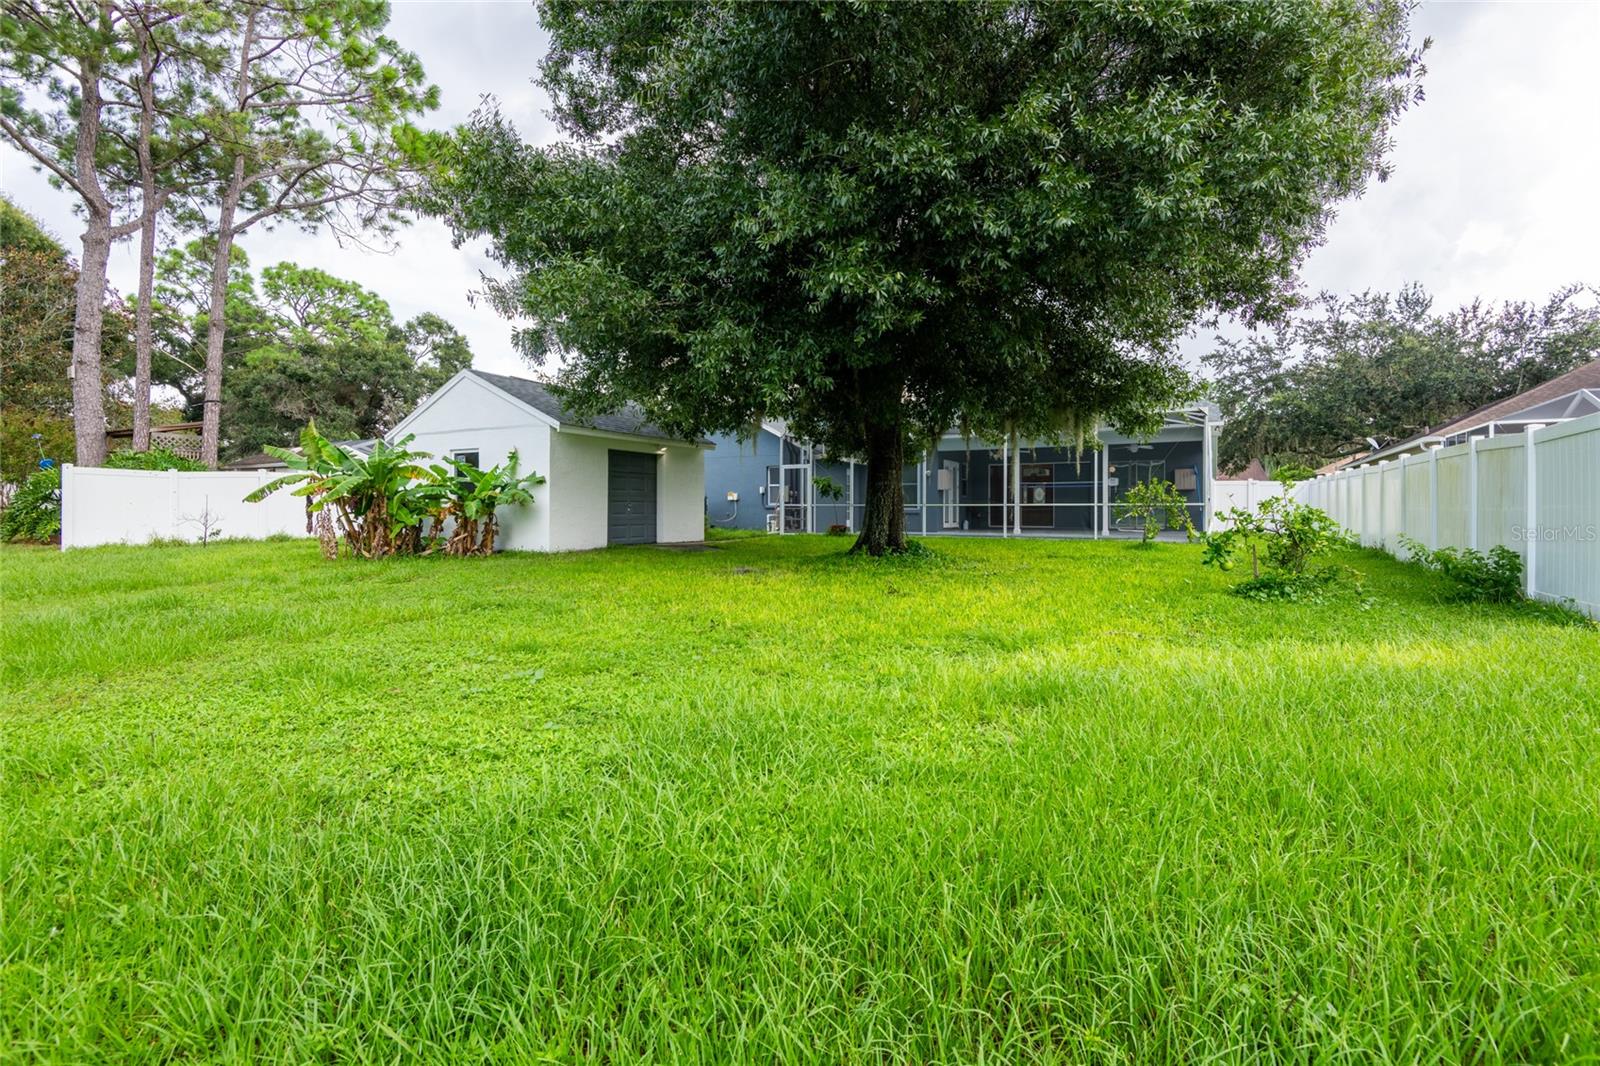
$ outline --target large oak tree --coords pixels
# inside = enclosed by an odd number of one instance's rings
[[[876,554],[905,546],[900,474],[905,455],[954,422],[984,433],[1079,434],[1100,419],[1146,429],[1189,387],[1169,345],[1208,309],[1265,317],[1283,307],[1297,262],[1320,236],[1331,206],[1381,171],[1390,123],[1416,95],[1421,53],[1410,45],[1404,4],[1355,0],[1314,3],[609,4],[559,0],[540,7],[553,44],[539,75],[567,141],[545,149],[529,147],[491,106],[465,127],[428,203],[463,239],[485,235],[511,275],[490,287],[502,310],[530,321],[517,337],[533,361],[563,355],[561,382],[577,407],[596,410],[638,400],[658,422],[685,433],[737,430],[775,414],[832,452],[869,462],[868,500],[859,547]]]

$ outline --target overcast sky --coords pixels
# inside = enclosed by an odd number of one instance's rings
[[[1414,17],[1414,35],[1432,37],[1425,101],[1404,116],[1397,128],[1393,178],[1370,188],[1363,199],[1343,205],[1323,247],[1314,252],[1301,275],[1308,291],[1391,290],[1419,280],[1447,307],[1474,297],[1538,300],[1566,282],[1600,283],[1600,14],[1600,3],[1427,3]],[[543,95],[529,82],[546,44],[531,5],[521,2],[402,0],[393,4],[392,36],[418,53],[443,98],[434,123],[445,127],[464,119],[486,93],[497,97],[528,139],[543,143],[554,137]],[[509,324],[469,297],[482,271],[494,269],[478,248],[453,249],[444,227],[422,220],[402,232],[396,252],[379,255],[292,230],[249,233],[242,242],[256,269],[283,260],[313,265],[371,288],[388,300],[400,321],[427,309],[440,313],[468,335],[479,368],[516,374],[526,369],[509,345]],[[78,231],[67,194],[56,192],[8,146],[0,148],[0,176],[6,192],[53,230],[74,253]],[[112,284],[129,293],[137,284],[132,241],[113,255]],[[1186,346],[1192,354],[1205,349],[1204,337]]]

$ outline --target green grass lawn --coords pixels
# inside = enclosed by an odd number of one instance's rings
[[[84,1062],[207,1061],[885,1061],[1595,1061],[1600,1058],[1600,635],[1526,611],[1447,604],[1425,576],[1381,556],[1353,555],[1375,601],[1269,606],[1238,600],[1189,545],[943,540],[933,560],[879,564],[842,557],[842,539],[742,538],[698,554],[643,548],[549,557],[323,563],[312,543],[0,552],[4,599],[0,766],[0,1059]]]

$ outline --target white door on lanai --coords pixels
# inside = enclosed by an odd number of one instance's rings
[[[960,464],[955,461],[945,460],[942,465],[940,484],[942,507],[942,526],[946,529],[953,529],[959,527]]]

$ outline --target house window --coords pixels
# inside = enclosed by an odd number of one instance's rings
[[[781,492],[780,469],[777,465],[767,465],[766,470],[766,476],[767,486],[765,496],[765,506],[769,508],[776,508],[780,501]]]
[[[475,470],[481,470],[480,461],[480,453],[478,449],[453,450],[450,457],[458,463],[471,467]],[[458,490],[463,494],[472,494],[474,487],[474,483],[472,479],[464,477],[457,480]]]

